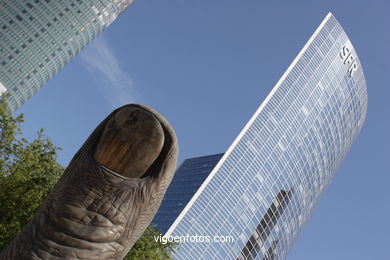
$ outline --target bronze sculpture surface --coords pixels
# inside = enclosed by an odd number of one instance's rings
[[[27,224],[17,237],[0,253],[0,260],[21,259],[122,259],[153,219],[168,186],[173,176],[177,160],[178,150],[175,133],[167,121],[155,111],[145,106],[132,104],[119,108],[111,113],[93,132],[76,154],[56,185],[50,193],[31,222]]]

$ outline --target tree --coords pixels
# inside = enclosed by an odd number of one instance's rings
[[[38,131],[36,139],[31,142],[24,138],[20,138],[21,132],[21,124],[24,120],[22,114],[15,118],[8,113],[6,101],[0,102],[0,250],[6,246],[21,229],[25,224],[29,222],[45,197],[57,181],[63,169],[56,161],[58,147],[54,146],[50,140],[43,135],[43,130]]]
[[[161,233],[155,230],[153,227],[149,226],[138,240],[124,259],[125,260],[141,259],[156,260],[163,260],[172,259],[169,254],[175,252],[175,248],[179,245],[174,242],[161,243],[154,240],[159,236],[161,236]]]
[[[55,146],[44,134],[43,128],[38,132],[35,140],[29,141],[22,137],[21,125],[24,120],[22,114],[15,118],[8,113],[7,104],[3,98],[0,102],[0,251],[8,244],[33,217],[46,196],[58,180],[64,168],[56,162],[57,152],[60,148]],[[148,227],[140,238],[134,245],[130,252],[124,259],[149,259],[153,260],[166,259],[170,259],[169,253],[174,252],[175,243],[157,243],[154,238],[160,234],[151,227]]]

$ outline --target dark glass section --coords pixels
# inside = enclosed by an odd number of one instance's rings
[[[273,241],[270,246],[267,250],[265,256],[261,259],[264,260],[274,260],[276,255],[275,252],[276,247],[279,241],[278,239],[277,241]]]
[[[276,197],[261,220],[259,224],[251,236],[242,250],[240,256],[236,259],[255,259],[261,248],[268,237],[279,218],[282,214],[284,210],[287,206],[292,196],[293,191],[292,189],[288,191],[280,190]],[[276,241],[273,241],[271,247],[268,249],[266,254],[263,259],[266,260],[270,260],[274,258],[273,254],[274,255],[272,247]],[[268,253],[271,248],[272,254]],[[278,242],[277,240],[275,247]]]
[[[224,154],[214,154],[216,155],[211,155],[194,158],[186,159],[177,170],[171,183],[166,193],[159,209],[155,217],[152,222],[155,228],[165,234],[170,227],[185,207],[202,184],[211,172]]]

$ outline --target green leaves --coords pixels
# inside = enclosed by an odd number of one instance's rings
[[[22,227],[30,221],[45,197],[57,181],[63,170],[63,168],[56,162],[57,152],[59,148],[54,146],[50,140],[43,135],[43,130],[39,131],[35,140],[31,141],[20,137],[21,133],[21,125],[23,121],[23,114],[15,118],[8,113],[6,104],[3,100],[0,104],[0,250],[5,247],[22,228]]]
[[[175,252],[175,248],[177,247],[177,243],[172,242],[168,242],[164,244],[160,242],[156,242],[155,238],[161,234],[153,228],[149,226],[144,232],[142,236],[139,239],[134,245],[130,251],[124,259],[125,260],[143,259],[154,260],[163,260],[172,259],[168,254]]]

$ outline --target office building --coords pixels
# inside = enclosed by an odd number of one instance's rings
[[[35,93],[89,43],[106,27],[112,23],[134,0],[12,0],[1,0],[0,7],[0,96],[7,92],[11,112],[13,113]]]
[[[364,75],[360,61],[348,37],[333,15],[329,13],[230,147],[182,211],[167,232],[166,236],[211,236],[231,236],[235,240],[224,243],[218,241],[181,243],[178,252],[174,255],[174,259],[284,259],[315,205],[353,143],[364,123],[367,106],[367,95]]]
[[[190,200],[205,180],[224,154],[216,154],[214,155],[205,156],[194,158],[186,159],[177,170],[171,183],[167,190],[160,207],[152,223],[156,229],[165,234],[166,232],[173,223]]]

